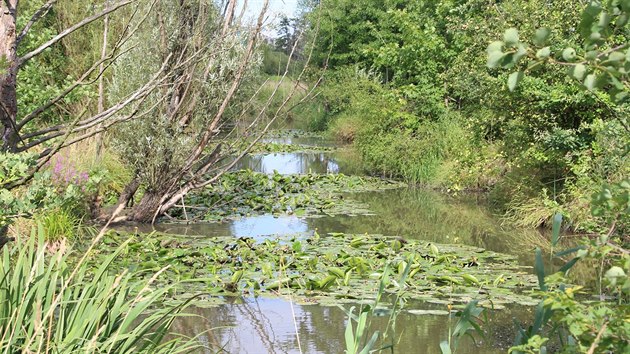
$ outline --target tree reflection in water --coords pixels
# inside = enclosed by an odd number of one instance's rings
[[[172,327],[178,333],[193,336],[202,333],[198,339],[209,346],[205,353],[299,353],[300,346],[303,353],[342,353],[345,347],[345,337],[346,313],[340,308],[315,305],[294,305],[295,318],[293,317],[290,302],[280,299],[249,298],[245,299],[233,299],[230,304],[212,308],[191,308],[187,311],[194,316],[180,317]],[[386,343],[394,343],[394,353],[415,353],[440,354],[439,343],[448,337],[449,322],[446,316],[418,316],[403,312],[396,317],[396,328],[393,336],[386,339]],[[515,312],[499,311],[489,313],[489,322],[483,327],[489,331],[485,338],[476,344],[467,337],[462,339],[457,352],[465,354],[494,353],[505,352],[505,346],[509,346],[511,338],[505,334],[511,332],[506,324],[510,324]],[[373,317],[371,331],[384,330],[389,317]],[[449,325],[454,326],[457,319],[452,319]],[[415,307],[412,302],[407,308]],[[298,347],[298,336],[301,343]]]
[[[238,162],[234,169],[236,170],[245,169],[249,169],[253,171],[271,174],[275,171],[281,174],[325,173],[339,173],[340,169],[338,164],[330,153],[304,152],[298,153],[255,154],[246,156]]]

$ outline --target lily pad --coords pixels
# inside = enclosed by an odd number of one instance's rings
[[[377,235],[352,235],[336,233],[329,235],[295,236],[279,237],[257,241],[252,238],[215,237],[204,239],[194,239],[156,234],[133,236],[110,232],[98,252],[106,256],[129,237],[126,254],[116,264],[121,272],[127,268],[140,268],[150,272],[169,266],[162,281],[187,281],[178,288],[181,293],[193,293],[212,294],[213,299],[220,296],[247,296],[256,295],[291,296],[297,303],[320,303],[329,305],[350,302],[373,301],[381,288],[384,293],[399,296],[403,299],[416,300],[445,305],[459,305],[474,299],[495,308],[514,303],[534,304],[538,302],[531,294],[538,284],[529,268],[520,266],[515,258],[474,247],[455,245],[445,245],[413,240],[395,243],[400,238]],[[465,281],[474,276],[475,282]]]

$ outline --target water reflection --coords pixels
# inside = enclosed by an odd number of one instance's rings
[[[154,225],[144,224],[137,224],[123,225],[116,228],[125,231],[137,231],[143,233],[148,233],[154,231],[177,235],[204,237],[226,236],[243,237],[252,237],[259,241],[277,235],[285,235],[300,234],[311,235],[313,230],[309,225],[307,219],[290,216],[278,216],[266,215],[255,216],[219,223],[194,223],[190,224],[168,223],[162,223]]]
[[[276,171],[281,174],[325,173],[340,173],[340,167],[330,153],[304,152],[300,153],[289,153],[259,154],[249,155],[242,158],[235,167],[235,170],[245,169],[270,174]]]
[[[257,237],[268,235],[278,235],[287,234],[306,233],[310,230],[306,220],[295,217],[288,216],[282,217],[274,217],[270,215],[245,218],[231,222],[230,229],[232,235],[240,237],[244,236]]]
[[[285,300],[257,298],[259,299],[235,299],[233,304],[212,308],[191,308],[187,311],[195,316],[180,318],[174,325],[174,331],[190,335],[203,333],[200,337],[201,342],[210,345],[205,353],[214,353],[221,347],[228,353],[299,353],[301,348],[302,353],[342,353],[345,348],[344,336],[346,321],[346,313],[338,307],[327,307],[315,305],[297,305]],[[454,326],[456,319],[449,323],[447,316],[418,316],[403,312],[396,317],[394,335],[381,344],[395,342],[394,353],[440,353],[439,343],[447,338],[449,325]],[[457,353],[495,353],[506,352],[501,346],[511,341],[502,324],[510,321],[510,315],[503,312],[488,312],[489,322],[483,327],[488,331],[488,335],[476,345],[468,338],[462,338]],[[376,330],[383,331],[390,317],[373,317],[370,333]]]
[[[517,229],[503,226],[500,221],[484,205],[475,199],[451,198],[428,190],[408,188],[394,190],[353,194],[351,197],[367,204],[376,215],[372,216],[340,216],[306,220],[311,229],[316,229],[327,232],[365,233],[374,234],[395,235],[411,239],[417,239],[448,244],[464,244],[519,256],[524,264],[531,264],[532,245],[539,244],[544,237],[536,230]]]
[[[292,137],[273,137],[260,139],[262,143],[272,143],[290,145],[299,145],[313,147],[335,147],[339,144],[332,140],[319,137],[309,137],[305,136],[301,137]]]

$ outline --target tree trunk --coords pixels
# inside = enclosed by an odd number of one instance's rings
[[[3,63],[0,72],[0,122],[1,146],[0,151],[7,151],[16,152],[19,138],[16,124],[17,110],[16,82],[18,67],[16,49],[16,30],[17,4],[18,0],[5,0],[0,3],[0,57]]]
[[[129,217],[132,220],[137,222],[150,223],[152,222],[156,212],[160,206],[162,198],[164,193],[157,191],[146,191],[143,196],[139,203],[133,207]]]

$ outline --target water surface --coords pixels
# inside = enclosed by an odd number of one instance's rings
[[[506,228],[476,197],[454,198],[423,189],[402,188],[395,190],[350,194],[346,196],[367,204],[374,214],[369,216],[338,216],[308,217],[260,215],[221,223],[171,224],[158,224],[155,228],[160,231],[197,237],[230,236],[238,237],[247,236],[260,240],[277,235],[337,232],[395,235],[411,239],[420,239],[440,243],[463,244],[481,247],[495,251],[517,255],[523,264],[531,264],[532,245],[541,241],[543,236],[537,232]],[[229,353],[342,353],[345,348],[344,339],[346,315],[342,308],[294,304],[288,299],[250,298],[234,298],[230,304],[212,308],[193,307],[188,311],[195,316],[180,318],[175,324],[176,331],[191,336],[200,335],[200,340],[211,348],[208,353],[216,352],[220,348]],[[455,320],[449,321],[446,316],[423,315],[419,316],[403,312],[396,319],[395,353],[440,353],[439,343],[448,337],[448,330],[455,325]],[[336,153],[305,152],[251,155],[240,161],[236,168],[246,168],[265,173],[334,173],[345,172]],[[457,353],[498,353],[506,351],[505,346],[511,343],[513,335],[512,315],[531,319],[531,309],[521,307],[510,310],[490,312],[490,323],[485,326],[489,331],[488,337],[476,344],[467,338],[461,341]],[[306,138],[282,138],[273,142],[308,144],[319,145],[322,140]],[[387,317],[373,317],[373,330],[386,328]],[[409,304],[407,308],[427,308],[428,304]],[[141,231],[149,231],[146,226],[140,226]]]

